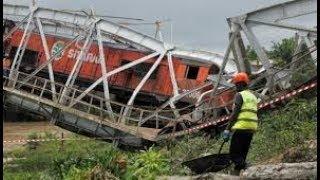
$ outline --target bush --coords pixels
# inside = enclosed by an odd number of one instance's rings
[[[254,137],[251,145],[251,149],[249,153],[249,159],[254,162],[263,161],[273,156],[282,152],[290,147],[293,147],[298,145],[309,139],[316,139],[316,121],[314,121],[314,116],[317,110],[317,106],[316,97],[310,101],[303,99],[297,99],[293,100],[286,105],[286,107],[280,109],[272,112],[266,112],[259,118],[261,121],[260,128]]]
[[[163,155],[158,151],[157,151],[151,147],[150,149],[137,155],[137,156],[131,159],[130,164],[127,171],[124,176],[125,179],[155,179],[156,176],[161,175],[168,174],[170,169],[169,162],[169,160]]]

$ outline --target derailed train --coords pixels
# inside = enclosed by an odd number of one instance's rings
[[[186,56],[181,57],[173,55],[172,59],[178,86],[180,91],[186,91],[204,84],[209,74],[217,74],[219,71],[219,66],[215,63],[211,61],[198,61]],[[141,90],[136,99],[135,103],[146,102],[151,105],[156,105],[165,101],[173,94],[168,65],[165,56],[164,59],[152,74]],[[108,79],[110,91],[113,99],[125,102],[129,99],[133,91],[150,68],[157,57],[152,58],[152,59],[116,74],[113,75]],[[149,52],[122,45],[106,42],[103,45],[107,71],[110,71],[130,62],[150,54]],[[97,79],[101,77],[101,68],[99,56],[99,50],[97,42],[94,40],[87,53],[82,59],[83,63],[75,83],[80,88],[84,89]],[[55,80],[59,82],[65,82],[73,67],[84,43],[83,41],[77,41],[60,53],[54,60],[52,64]],[[22,59],[19,70],[23,72],[29,73],[35,70],[39,66],[46,61],[45,55],[40,35],[36,32],[32,32]],[[23,35],[23,30],[17,29],[4,43],[4,53],[8,55],[10,59],[14,59],[15,54]],[[51,55],[63,49],[70,39],[58,36],[46,35],[46,38]],[[178,104],[182,105],[194,103],[200,95],[199,92],[190,95],[180,100]],[[14,23],[9,21],[4,21],[4,30],[7,32],[14,27]],[[38,75],[48,78],[48,72],[45,68]],[[97,93],[102,93],[104,88],[100,85],[93,90]],[[226,102],[232,98],[232,94],[228,93],[221,102]]]

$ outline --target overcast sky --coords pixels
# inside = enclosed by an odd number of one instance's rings
[[[227,17],[237,16],[262,7],[286,1],[287,0],[38,0],[39,6],[57,9],[71,9],[75,10],[84,9],[89,9],[91,5],[95,10],[97,14],[137,18],[141,18],[149,22],[157,20],[171,19],[173,32],[173,43],[178,45],[196,49],[200,49],[209,50],[217,52],[224,52],[227,46],[229,28],[226,21]],[[263,26],[257,31],[266,33],[259,37],[263,41],[270,41],[271,38],[275,37],[277,33],[281,36],[288,33],[279,31],[275,32],[274,29],[266,30]],[[149,34],[154,32],[155,26],[133,26],[132,28],[142,31]],[[168,21],[163,28],[164,39],[170,42],[170,24]],[[301,24],[316,25],[316,16],[314,13],[311,18],[300,20]],[[30,1],[26,0],[4,0],[4,2],[15,4],[18,3],[27,5]],[[111,19],[113,22],[117,19]],[[125,20],[116,20],[120,22]],[[138,21],[129,21],[133,23]]]

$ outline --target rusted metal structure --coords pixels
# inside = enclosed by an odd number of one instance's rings
[[[266,88],[255,90],[264,101],[266,92],[269,96],[275,96],[291,88],[289,68],[277,70],[271,66],[266,55],[258,41],[250,30],[251,25],[261,24],[293,29],[304,35],[300,37],[297,51],[299,51],[302,41],[306,42],[316,66],[316,48],[312,44],[312,40],[316,39],[316,30],[278,23],[279,19],[316,12],[316,0],[298,0],[284,3],[255,11],[241,16],[227,19],[231,29],[229,46],[224,57],[214,53],[186,50],[151,37],[124,26],[95,16],[93,11],[90,15],[86,15],[38,7],[35,3],[29,7],[17,5],[3,4],[4,18],[17,25],[9,29],[3,38],[4,43],[16,46],[12,64],[8,76],[4,76],[4,103],[9,107],[14,106],[43,115],[50,119],[57,125],[78,133],[113,140],[123,145],[139,147],[149,142],[169,138],[171,133],[177,136],[219,123],[225,123],[217,118],[228,114],[233,96],[233,87],[228,82],[232,74],[238,71],[244,71],[254,75],[253,87],[260,79],[267,79]],[[244,51],[240,31],[243,31],[256,52],[263,66],[260,71],[251,73],[249,63],[245,61]],[[136,101],[137,96],[145,92],[151,93],[163,96],[160,106],[154,108],[137,106]],[[148,69],[139,79],[135,79],[126,84],[122,84],[129,76],[123,76],[124,71],[149,62]],[[110,94],[112,88],[117,85],[129,90],[131,94],[125,103],[116,102]],[[200,81],[187,86],[182,84],[191,84],[184,76],[189,67],[186,65],[199,66],[204,70],[203,74],[197,77]],[[43,56],[32,59],[33,62],[39,60],[35,66],[26,69],[25,60],[30,49],[36,51],[43,52]],[[152,86],[152,75],[158,67],[157,85],[158,89]],[[121,58],[111,57],[114,51],[119,51],[118,56],[127,57],[127,62],[121,64]],[[196,97],[185,106],[177,106],[179,102],[183,102],[188,97]],[[217,74],[212,74],[207,77],[210,67],[215,67]],[[87,79],[86,86],[79,87],[81,79]],[[230,60],[229,53],[233,53],[234,59]],[[290,73],[298,70],[292,67]],[[115,78],[119,74],[120,79]],[[76,47],[78,51],[72,50]]]

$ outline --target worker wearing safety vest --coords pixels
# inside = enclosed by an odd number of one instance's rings
[[[246,168],[246,158],[250,145],[253,135],[257,129],[258,125],[257,107],[258,101],[256,97],[253,93],[248,90],[249,79],[247,73],[240,72],[233,77],[232,82],[235,84],[237,92],[235,96],[235,100],[233,109],[228,126],[226,128],[223,133],[223,137],[225,141],[228,141],[231,133],[232,132],[231,142],[229,151],[232,162],[235,164],[234,171],[231,173],[234,175],[239,175],[242,169]]]

